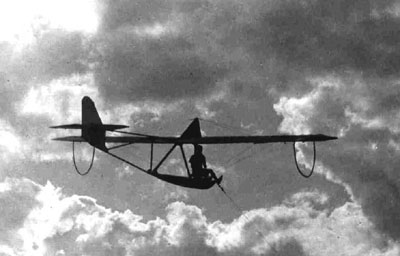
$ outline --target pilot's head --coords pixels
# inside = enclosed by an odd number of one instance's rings
[[[203,147],[200,145],[196,144],[194,145],[195,153],[202,153],[202,151]]]

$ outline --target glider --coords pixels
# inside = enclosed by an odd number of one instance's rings
[[[92,167],[94,161],[95,149],[102,151],[107,154],[126,163],[135,168],[159,179],[180,186],[199,189],[207,189],[212,187],[217,182],[211,178],[195,179],[189,170],[188,163],[183,146],[185,144],[201,145],[202,144],[226,144],[249,143],[257,144],[266,143],[283,143],[292,142],[296,166],[301,175],[305,177],[310,177],[313,171],[315,165],[316,153],[315,142],[334,140],[338,138],[321,134],[299,135],[248,136],[201,136],[199,119],[195,118],[180,137],[164,136],[157,136],[118,130],[129,127],[125,125],[113,124],[103,124],[97,111],[94,102],[86,95],[82,100],[82,124],[71,124],[52,126],[49,128],[62,129],[81,129],[81,136],[72,136],[55,138],[52,140],[72,142],[73,158],[74,165],[77,172],[82,175],[86,175]],[[150,144],[150,169],[145,169],[111,152],[114,149],[124,147],[133,144]],[[180,148],[187,172],[188,177],[157,173],[160,167],[177,146]],[[309,174],[305,174],[300,170],[297,162],[295,146],[296,142],[313,142],[314,156],[313,165]],[[75,161],[74,142],[86,142],[93,146],[92,160],[88,169],[84,172],[79,172]],[[153,166],[153,149],[155,144],[170,144],[172,146],[155,166]],[[122,136],[106,136],[107,131],[123,134]],[[111,143],[116,146],[107,147],[105,143]]]

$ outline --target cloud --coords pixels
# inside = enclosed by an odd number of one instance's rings
[[[54,79],[48,83],[42,83],[31,87],[20,102],[15,103],[16,114],[13,117],[13,122],[19,122],[15,129],[12,129],[15,135],[9,136],[3,140],[3,144],[7,144],[8,149],[14,152],[18,151],[21,156],[38,162],[46,162],[50,161],[70,159],[70,156],[65,154],[65,147],[61,147],[50,140],[53,138],[70,135],[79,135],[79,131],[73,130],[57,130],[47,129],[48,126],[62,124],[81,122],[81,100],[83,96],[88,95],[95,101],[97,109],[102,119],[103,123],[110,123],[131,125],[132,129],[138,128],[142,128],[144,122],[154,122],[158,121],[161,115],[179,110],[179,104],[174,103],[170,104],[155,103],[151,103],[147,101],[134,104],[130,103],[120,104],[109,106],[101,96],[98,89],[95,85],[93,76],[90,72],[86,74],[76,74],[58,79]],[[11,133],[7,133],[9,125],[4,125],[3,130],[4,136]],[[24,137],[24,147],[22,147],[20,137]],[[90,157],[91,152],[86,152],[87,157]],[[27,123],[19,121],[24,119]]]
[[[358,1],[270,1],[230,2],[229,5],[220,1],[213,2],[203,1],[181,3],[177,1],[148,3],[143,1],[108,3],[102,3],[100,29],[95,42],[98,53],[96,60],[96,81],[104,95],[108,95],[111,100],[135,101],[145,98],[160,101],[165,101],[209,95],[218,92],[222,83],[233,91],[243,87],[258,91],[267,88],[271,94],[303,91],[310,88],[310,79],[332,75],[347,78],[358,76],[369,83],[380,80],[390,83],[396,76],[396,54],[399,50],[397,46],[395,33],[399,17],[390,13],[395,1],[370,1],[366,4]],[[251,97],[246,100],[254,101],[256,97]],[[389,29],[379,30],[383,25]],[[253,92],[253,96],[262,94]]]
[[[39,34],[33,44],[27,47],[22,51],[17,72],[19,72],[19,77],[23,77],[27,80],[32,80],[36,82],[41,82],[50,81],[54,78],[58,78],[68,76],[72,74],[85,74],[88,70],[88,60],[90,56],[86,38],[84,35],[78,32],[69,32],[62,30],[45,30]]]
[[[20,47],[24,47],[29,44],[34,40],[34,34],[37,28],[43,26],[54,29],[64,29],[70,31],[80,31],[88,33],[95,31],[98,26],[95,11],[94,1],[81,2],[77,1],[57,1],[57,3],[45,0],[39,0],[34,3],[24,0],[10,2],[5,2],[1,4],[1,15],[0,40],[14,43]],[[25,6],[24,10],[21,10],[20,6]],[[70,19],[73,14],[74,18]]]
[[[218,221],[210,222],[201,208],[180,202],[170,203],[165,210],[165,218],[158,217],[152,220],[144,221],[142,217],[128,210],[123,212],[115,211],[98,204],[95,199],[85,196],[68,196],[49,182],[43,186],[26,179],[7,179],[0,183],[0,198],[2,202],[3,222],[0,243],[2,252],[6,255],[82,254],[89,255],[150,255],[162,252],[166,255],[185,255],[189,254],[204,255],[235,255],[239,254],[254,255],[336,255],[340,253],[348,255],[394,255],[399,252],[399,245],[375,232],[373,224],[365,217],[358,204],[349,202],[329,212],[324,207],[329,197],[317,191],[304,191],[294,195],[281,204],[273,207],[253,210],[244,213],[238,218],[229,223]]]
[[[196,46],[183,37],[154,39],[138,39],[135,33],[133,35],[128,32],[117,30],[103,39],[102,44],[101,55],[101,59],[96,66],[95,74],[96,82],[103,94],[113,101],[134,101],[146,99],[161,101],[169,101],[183,98],[201,96],[211,93],[216,86],[217,82],[222,79],[226,71],[223,63],[219,63],[208,56],[202,56],[196,52]]]
[[[244,26],[245,31],[255,38],[248,43],[253,52],[261,58],[269,58],[274,57],[289,68],[304,71],[309,74],[328,72],[342,72],[347,70],[364,71],[367,78],[369,75],[382,77],[394,75],[397,65],[395,60],[398,49],[396,45],[397,36],[391,32],[397,31],[398,17],[390,15],[388,11],[396,1],[368,1],[367,3],[359,1],[286,1],[282,2],[269,2],[262,5],[258,10],[252,9],[260,15],[255,15],[254,21]],[[383,25],[386,29],[380,29]]]
[[[98,56],[96,68],[96,81],[104,94],[114,101],[120,100],[127,101],[146,99],[161,101],[167,101],[208,96],[217,91],[221,85],[236,69],[236,61],[232,61],[231,53],[225,51],[224,46],[219,43],[217,34],[221,32],[212,25],[215,13],[221,7],[219,3],[214,3],[206,1],[196,1],[182,2],[178,1],[162,2],[157,1],[150,3],[143,1],[136,1],[132,2],[120,1],[111,4],[105,1],[102,5],[100,29],[96,41],[98,52]]]
[[[390,14],[391,1],[369,1],[367,7],[355,1],[338,1],[269,2],[257,1],[242,3],[233,1],[228,5],[221,2],[196,1],[182,3],[178,1],[149,3],[142,1],[111,3],[105,0],[98,5],[99,27],[95,35],[89,36],[81,32],[42,27],[35,41],[13,60],[14,75],[35,83],[77,75],[94,73],[94,80],[103,98],[116,104],[121,101],[132,103],[145,100],[169,102],[181,99],[201,97],[211,98],[225,91],[224,96],[215,100],[233,96],[226,93],[226,87],[234,92],[246,90],[253,92],[245,101],[252,101],[265,92],[265,86],[272,95],[277,91],[286,93],[310,88],[310,80],[333,73],[340,77],[349,71],[370,82],[371,77],[362,74],[369,74],[379,79],[393,76],[382,76],[380,71],[373,72],[367,68],[374,67],[374,62],[362,67],[356,63],[361,57],[349,54],[355,52],[345,43],[354,41],[355,46],[367,44],[369,48],[376,44],[379,49],[373,49],[375,55],[390,56],[387,49],[396,52],[392,35],[374,29],[376,23],[395,24],[397,17]],[[206,116],[214,117],[216,113],[197,100],[197,105]],[[366,113],[355,121],[366,123],[376,117]],[[382,103],[390,101],[395,102],[397,98],[389,93]],[[367,56],[362,63],[375,60]],[[348,109],[347,115],[353,115],[354,109]],[[387,85],[392,92],[396,85]],[[388,117],[396,111],[387,112]],[[23,95],[29,88],[20,91]],[[384,63],[391,62],[382,57]],[[380,124],[388,120],[378,120]],[[391,126],[399,125],[395,121]],[[14,95],[13,99],[21,99]]]
[[[14,126],[21,127],[23,123],[18,115],[21,103],[27,95],[39,87],[50,84],[50,85],[61,84],[65,88],[68,84],[70,91],[79,89],[79,83],[76,83],[77,77],[88,75],[88,55],[85,37],[78,33],[67,32],[62,30],[47,30],[38,35],[34,42],[20,51],[16,51],[11,43],[2,43],[2,60],[0,64],[0,83],[2,88],[1,101],[2,112],[1,117]],[[75,83],[66,84],[66,80],[75,76]],[[30,122],[25,119],[25,123]]]
[[[18,137],[15,133],[14,129],[6,122],[0,119],[0,148],[2,153],[1,155],[2,161],[6,162],[7,161],[9,160],[9,156],[18,153],[22,148],[21,138]]]
[[[20,76],[33,77],[37,80],[57,78],[75,73],[94,71],[95,81],[103,96],[114,102],[128,102],[146,99],[168,102],[183,98],[204,97],[219,91],[223,83],[234,91],[243,87],[252,87],[252,95],[259,97],[266,86],[272,92],[293,92],[309,88],[308,78],[333,74],[341,76],[356,74],[369,81],[396,78],[396,55],[398,51],[396,33],[398,18],[393,12],[395,1],[369,1],[365,4],[358,1],[268,1],[230,2],[212,1],[167,2],[157,1],[150,3],[140,0],[131,2],[121,1],[114,2],[104,1],[98,3],[97,9],[99,27],[96,34],[89,36],[81,31],[50,28],[42,28],[33,44],[24,50],[18,66],[25,67]],[[254,96],[246,100],[254,100]]]
[[[397,226],[392,224],[397,222],[400,208],[396,200],[387,200],[387,198],[397,198],[399,191],[397,182],[398,176],[396,171],[398,163],[397,158],[390,154],[393,142],[398,136],[398,123],[392,114],[399,111],[400,105],[395,100],[391,100],[392,85],[384,84],[389,90],[378,91],[366,80],[359,78],[349,80],[341,77],[325,77],[311,81],[313,89],[297,97],[282,96],[274,108],[283,118],[280,128],[281,131],[295,134],[305,132],[333,134],[339,136],[339,141],[327,143],[327,147],[320,145],[321,161],[325,167],[317,168],[317,173],[323,174],[326,178],[345,187],[351,197],[358,198],[365,213],[381,232],[388,234],[395,239],[399,239],[399,232]],[[306,156],[310,156],[312,152],[305,151]],[[384,104],[385,100],[389,100],[389,104]]]
[[[93,32],[97,26],[94,2],[80,3],[76,1],[59,1],[55,4],[47,1],[38,1],[33,5],[28,1],[19,1],[15,3],[1,3],[1,23],[0,44],[1,52],[0,71],[1,99],[2,117],[12,125],[18,122],[14,117],[17,110],[14,106],[19,104],[27,92],[33,87],[53,80],[80,74],[86,74],[89,69],[91,54],[89,31]],[[25,6],[24,11],[19,6]]]

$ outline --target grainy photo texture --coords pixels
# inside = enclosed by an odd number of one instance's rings
[[[400,2],[395,0],[58,0],[18,0],[0,2],[0,256],[79,255],[205,255],[400,256]]]

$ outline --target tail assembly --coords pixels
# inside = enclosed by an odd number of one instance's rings
[[[81,129],[81,139],[87,142],[94,147],[107,152],[108,150],[105,145],[105,135],[106,131],[113,131],[119,129],[127,128],[129,126],[123,125],[103,124],[95,106],[94,102],[87,96],[82,98],[82,124],[71,124],[55,126],[51,126],[50,128],[66,129]],[[82,141],[75,137],[67,137],[63,138],[56,138],[56,140],[71,141]]]

